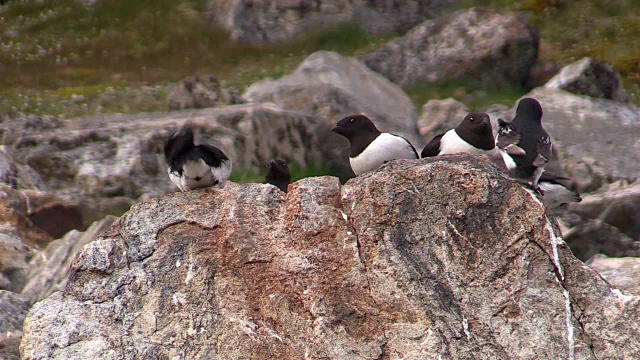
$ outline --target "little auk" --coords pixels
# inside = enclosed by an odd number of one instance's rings
[[[422,158],[441,155],[459,153],[471,153],[492,155],[498,157],[498,151],[496,147],[489,115],[485,113],[469,113],[456,128],[435,136],[425,147],[422,151],[421,156]]]
[[[349,159],[352,170],[357,175],[376,169],[383,164],[391,160],[404,159],[419,159],[418,155],[412,144],[406,138],[393,134],[384,132],[380,132],[369,118],[363,115],[352,115],[342,119],[330,130],[345,137],[350,141],[350,152]]]
[[[510,123],[498,118],[499,128],[496,143],[500,151],[505,164],[511,176],[516,180],[526,184],[538,192],[544,192],[538,186],[538,181],[551,157],[552,149],[552,143],[549,135],[542,126],[541,121],[543,113],[540,103],[532,98],[524,98],[519,102],[514,119]]]
[[[166,162],[169,166],[168,173],[171,182],[177,186],[181,191],[185,191],[212,186],[224,182],[229,178],[232,168],[232,162],[221,150],[214,146],[206,144],[195,145],[193,129],[190,125],[185,125],[167,141],[164,147],[164,153]]]

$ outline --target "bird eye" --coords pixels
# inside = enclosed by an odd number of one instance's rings
[[[470,121],[474,122],[473,121],[475,120],[474,117],[470,117]]]
[[[355,119],[354,118],[350,118],[349,122],[352,123],[354,123]]]

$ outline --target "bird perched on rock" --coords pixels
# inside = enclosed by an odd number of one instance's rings
[[[543,113],[540,103],[532,98],[524,98],[519,102],[514,119],[510,123],[499,119],[499,130],[496,139],[496,144],[500,150],[505,164],[513,178],[528,185],[535,190],[541,192],[538,186],[538,181],[551,157],[552,147],[551,139],[542,126],[541,121]]]
[[[456,128],[436,136],[426,145],[421,154],[422,158],[441,155],[459,153],[470,153],[485,154],[497,156],[498,152],[496,147],[489,115],[485,113],[469,113]]]
[[[552,209],[555,209],[572,202],[579,202],[582,200],[578,192],[573,187],[571,179],[564,177],[558,176],[547,171],[544,171],[539,180],[538,185],[542,191],[542,201],[545,206]]]
[[[221,150],[216,147],[207,144],[195,145],[193,129],[190,125],[185,125],[167,141],[164,147],[164,151],[165,159],[169,167],[168,172],[170,180],[174,184],[182,191],[186,191],[215,185],[224,182],[229,178],[232,168],[232,162]]]
[[[400,159],[419,159],[418,155],[415,149],[408,140],[400,136],[393,134],[384,132],[380,132],[369,118],[363,115],[353,115],[341,119],[332,129],[332,131],[345,137],[350,141],[350,152],[349,159],[352,170],[357,175],[376,169],[384,163],[388,161]]]
[[[287,192],[289,183],[291,179],[291,175],[289,169],[287,165],[284,161],[279,159],[274,159],[276,160],[271,160],[267,166],[268,171],[267,172],[265,180],[266,182],[275,186],[279,188],[282,192]]]

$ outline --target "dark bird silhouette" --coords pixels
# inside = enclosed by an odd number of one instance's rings
[[[275,186],[279,188],[282,192],[287,192],[289,184],[291,180],[291,175],[289,169],[287,165],[284,161],[279,159],[274,159],[276,160],[271,160],[267,166],[267,172],[265,180],[266,182]]]

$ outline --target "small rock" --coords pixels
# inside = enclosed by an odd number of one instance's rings
[[[204,108],[234,104],[238,104],[244,102],[237,94],[237,90],[229,91],[223,88],[221,83],[213,76],[192,76],[186,78],[171,88],[167,97],[169,110],[180,110],[192,108]]]
[[[613,257],[634,256],[640,256],[640,242],[633,240],[616,228],[600,220],[592,219],[570,229],[563,237],[571,249],[575,256],[585,262],[596,254],[602,254]]]
[[[417,122],[420,136],[427,142],[431,140],[434,136],[454,128],[462,121],[469,111],[464,104],[452,98],[441,100],[432,99],[422,106],[422,113]]]
[[[10,291],[0,290],[0,359],[7,360],[20,360],[19,346],[22,338],[23,323],[31,304],[25,296]]]
[[[598,219],[616,228],[629,237],[634,240],[640,240],[640,207],[640,184],[635,184],[620,189],[616,189],[601,193],[584,196],[582,202],[576,203],[570,205],[570,210],[585,218],[592,219]],[[626,256],[624,255],[611,255],[614,256]]]
[[[612,285],[617,288],[640,296],[640,258],[634,257],[610,258],[604,255],[595,255],[587,264],[592,268],[597,271]]]
[[[576,62],[566,66],[543,86],[547,88],[564,90],[575,94],[588,96],[596,98],[602,98],[622,102],[628,102],[628,97],[624,89],[620,75],[612,65],[586,57]]]

